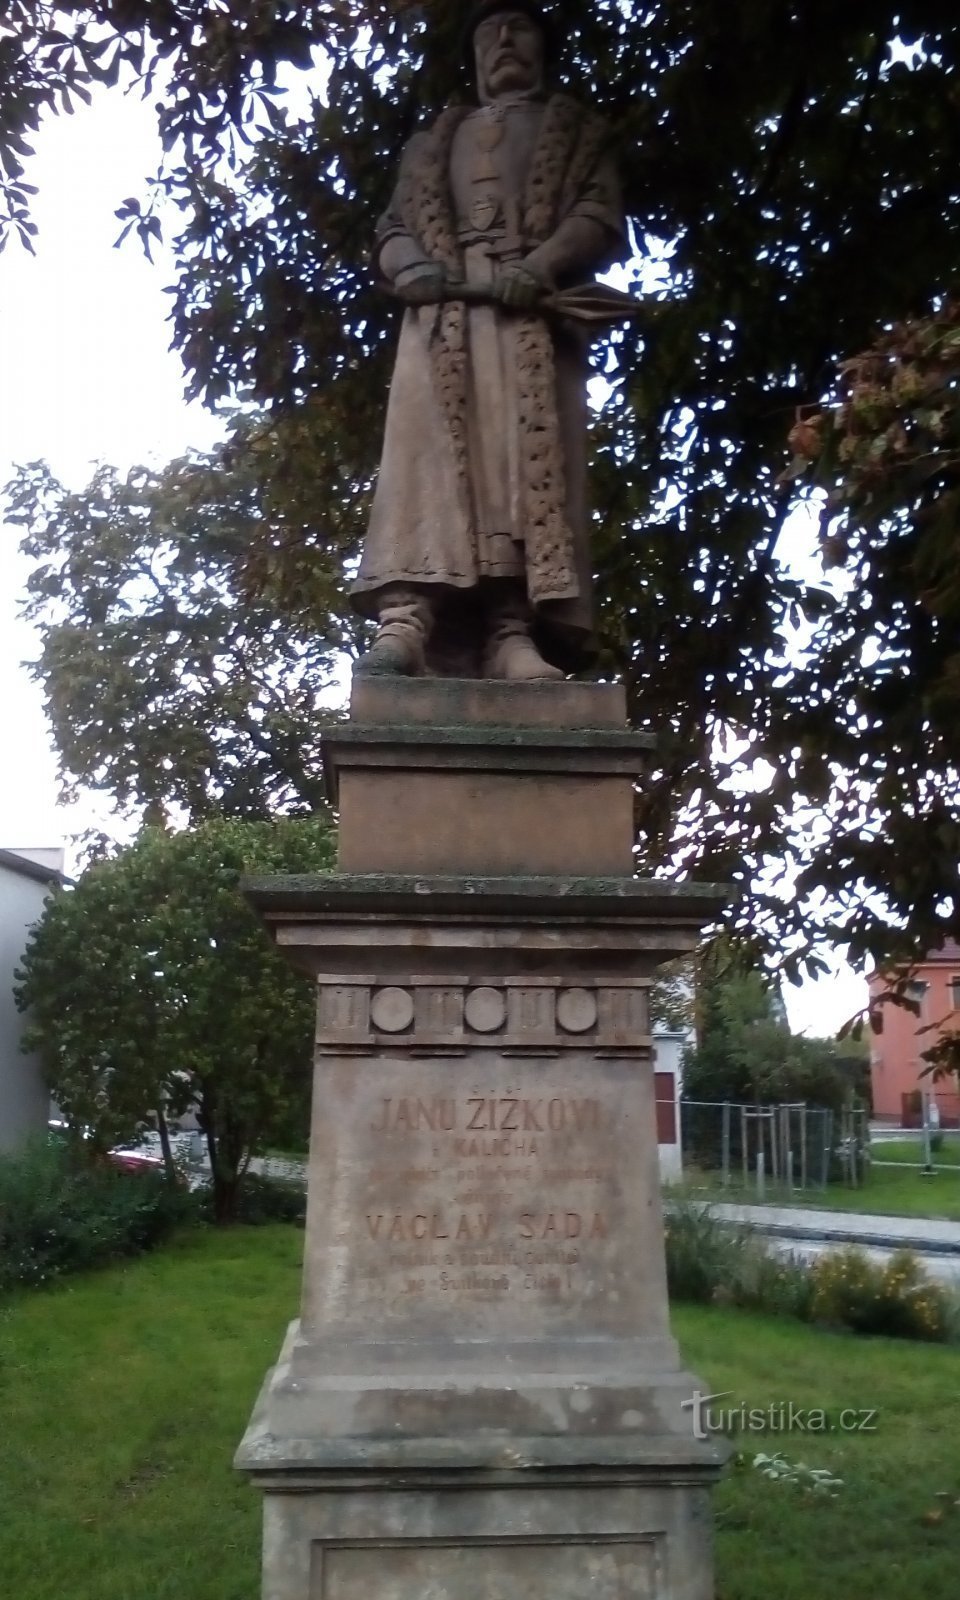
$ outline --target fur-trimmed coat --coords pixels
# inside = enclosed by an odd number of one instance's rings
[[[378,590],[395,585],[437,585],[456,590],[473,589],[483,578],[523,578],[538,619],[541,648],[568,671],[589,655],[592,631],[591,579],[586,494],[586,344],[574,327],[539,315],[453,302],[405,312],[391,392],[382,461],[368,536],[352,595],[360,610],[376,614]],[[617,255],[624,228],[616,171],[609,156],[606,124],[563,95],[550,100],[513,102],[502,111],[452,107],[406,147],[394,199],[378,229],[377,259],[389,277],[388,259],[437,261],[470,284],[491,284],[501,261],[517,261],[551,239],[570,218],[583,217],[601,225],[584,230],[589,252],[565,260],[559,286],[585,282]]]

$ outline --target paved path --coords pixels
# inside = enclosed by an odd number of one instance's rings
[[[752,1226],[761,1232],[779,1237],[859,1244],[886,1249],[906,1248],[927,1254],[960,1255],[960,1222],[912,1217],[867,1214],[801,1207],[781,1207],[755,1204],[710,1203],[711,1212],[718,1217]]]
[[[306,1158],[273,1156],[262,1158],[254,1158],[250,1164],[251,1171],[286,1182],[306,1183],[307,1171]]]

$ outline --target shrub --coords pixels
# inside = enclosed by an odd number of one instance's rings
[[[915,1256],[905,1251],[895,1253],[886,1264],[873,1262],[860,1248],[826,1252],[812,1266],[794,1256],[781,1253],[748,1228],[718,1219],[707,1205],[695,1202],[671,1202],[666,1221],[666,1253],[670,1294],[678,1299],[725,1304],[800,1320],[818,1322],[859,1333],[942,1342],[960,1342],[960,1299],[928,1276]]]
[[[718,1219],[709,1206],[696,1202],[671,1202],[666,1224],[666,1253],[670,1294],[679,1299],[728,1304],[807,1320],[813,1293],[811,1275],[804,1262],[777,1252],[749,1228]]]
[[[666,1261],[670,1294],[679,1299],[697,1302],[708,1302],[727,1295],[738,1278],[748,1243],[753,1237],[749,1230],[731,1226],[717,1218],[708,1206],[697,1202],[672,1201],[666,1219]]]
[[[738,1280],[733,1287],[731,1298],[735,1304],[744,1308],[805,1321],[810,1320],[814,1291],[812,1275],[808,1265],[800,1258],[775,1251],[759,1239],[753,1239],[749,1250],[745,1251]]]
[[[324,812],[308,817],[267,823],[212,817],[191,829],[145,828],[133,846],[88,867],[72,890],[51,897],[25,952],[17,993],[18,1005],[29,1013],[28,1040],[41,1054],[51,1090],[71,1126],[88,1125],[99,1145],[108,1148],[151,1124],[160,1105],[171,1122],[193,1108],[213,1153],[216,1221],[233,1222],[240,1176],[256,1146],[290,1140],[309,1126],[314,998],[310,984],[279,953],[237,885],[242,872],[315,872],[330,861],[333,842],[330,820]]]
[[[304,1182],[293,1179],[282,1179],[257,1173],[248,1172],[244,1177],[237,1196],[235,1222],[254,1226],[282,1222],[304,1225],[306,1213],[306,1188]],[[197,1192],[201,1220],[211,1223],[214,1219],[212,1190],[207,1186]]]
[[[952,1320],[948,1291],[930,1279],[916,1258],[909,1251],[899,1251],[885,1264],[875,1263],[860,1250],[852,1248],[826,1254],[817,1261],[812,1270],[814,1290],[811,1313],[814,1320],[850,1328],[855,1332],[942,1342],[949,1336]]]
[[[161,1172],[126,1173],[94,1162],[59,1144],[42,1139],[18,1154],[0,1158],[0,1292],[19,1285],[36,1286],[66,1274],[152,1249],[190,1214],[191,1200]]]

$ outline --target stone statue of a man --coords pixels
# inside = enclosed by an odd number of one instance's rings
[[[555,291],[583,283],[623,253],[624,227],[618,182],[604,122],[570,98],[544,92],[553,36],[534,0],[489,0],[474,7],[465,38],[475,68],[479,107],[452,106],[405,148],[393,201],[378,227],[376,259],[380,274],[407,305],[390,396],[381,468],[364,555],[353,590],[354,604],[380,624],[363,670],[407,674],[428,672],[518,680],[558,678],[590,661],[593,640],[586,476],[586,340],[549,302]]]

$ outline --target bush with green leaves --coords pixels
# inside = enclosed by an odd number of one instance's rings
[[[39,1140],[18,1154],[0,1157],[0,1293],[19,1286],[38,1287],[58,1277],[154,1249],[194,1213],[192,1197],[162,1171],[125,1172],[57,1142]]]
[[[215,1212],[219,1221],[233,1221],[249,1159],[269,1146],[297,1141],[308,1127],[312,1069],[313,995],[311,984],[276,951],[265,928],[238,886],[244,874],[305,874],[331,866],[335,839],[329,813],[265,823],[216,818],[179,833],[147,827],[131,847],[88,868],[75,886],[51,897],[25,955],[17,1000],[30,1014],[27,1043],[40,1051],[51,1090],[73,1130],[83,1129],[96,1150],[135,1140],[146,1128],[159,1127],[163,1139],[168,1120],[194,1110],[210,1157]]]
[[[238,1196],[235,1219],[238,1223],[255,1226],[277,1223],[289,1223],[304,1226],[306,1215],[306,1180],[282,1178],[260,1173],[247,1173]],[[209,1187],[196,1192],[201,1221],[214,1221],[213,1195]]]

